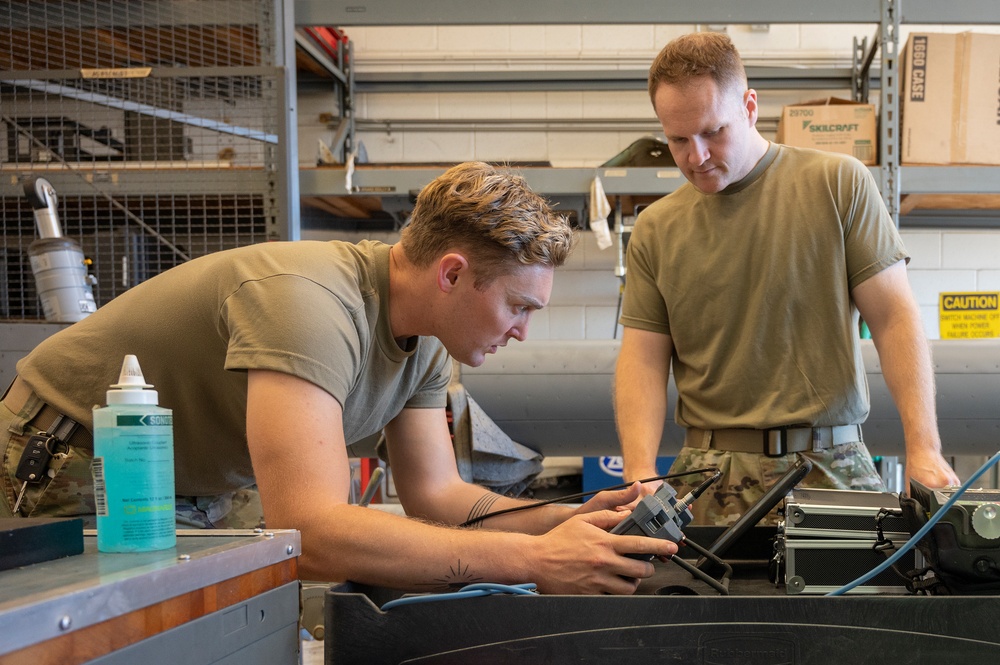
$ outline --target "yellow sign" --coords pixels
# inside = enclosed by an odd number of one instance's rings
[[[939,300],[939,326],[941,339],[968,339],[1000,337],[1000,292],[962,292],[958,293],[941,293]]]

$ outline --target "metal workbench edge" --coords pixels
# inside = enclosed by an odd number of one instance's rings
[[[9,653],[241,575],[296,557],[301,553],[300,534],[294,530],[178,530],[177,547],[154,552],[119,554],[98,553],[95,539],[86,532],[84,554],[32,565],[0,573],[0,653]]]

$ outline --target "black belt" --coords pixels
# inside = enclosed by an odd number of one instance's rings
[[[62,413],[50,405],[43,403],[37,414],[26,423],[57,438],[64,443],[70,445],[89,437],[89,432],[75,421]],[[33,389],[18,375],[2,398],[3,403],[12,413],[19,414],[34,394]]]
[[[826,450],[835,446],[863,441],[860,424],[826,427],[797,427],[762,429],[730,428],[726,429],[706,430],[692,427],[687,429],[684,445],[693,448],[755,453],[776,457],[795,452],[818,451]]]

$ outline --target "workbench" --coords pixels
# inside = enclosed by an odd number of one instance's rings
[[[27,663],[33,665],[91,663],[103,665],[215,665],[292,664],[298,662],[299,585],[297,578],[297,557],[301,552],[299,532],[287,530],[179,530],[176,547],[154,552],[118,554],[98,553],[95,534],[84,531],[84,553],[0,572],[0,665]]]

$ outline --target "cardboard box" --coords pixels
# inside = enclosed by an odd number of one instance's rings
[[[902,72],[900,159],[903,164],[961,164],[1000,165],[1000,40],[1000,36],[965,32],[952,34],[936,33],[911,33],[901,54]]]
[[[848,100],[830,97],[826,99],[785,106],[779,120],[776,141],[784,144],[852,155],[867,165],[877,164],[877,118],[874,105],[858,103]]]

